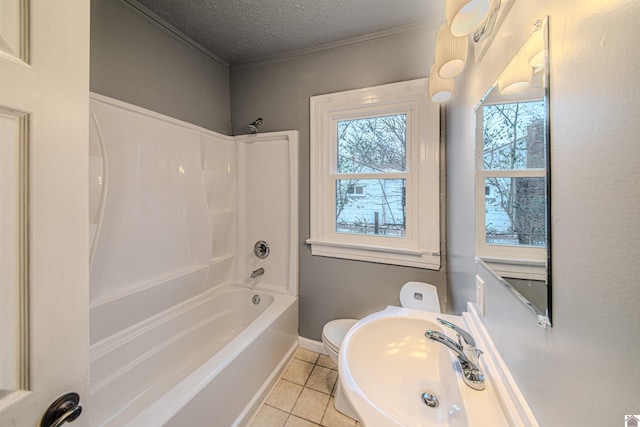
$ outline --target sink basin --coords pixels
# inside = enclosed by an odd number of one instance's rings
[[[462,317],[389,306],[384,310],[366,317],[356,323],[349,331],[342,342],[339,355],[339,386],[336,392],[336,408],[339,400],[345,403],[340,405],[365,427],[401,426],[406,427],[500,427],[504,426],[537,427],[538,423],[510,378],[508,371],[481,330],[476,328],[476,342],[482,336],[484,356],[478,365],[485,375],[485,390],[477,390],[463,383],[461,369],[456,355],[445,346],[423,336],[427,329],[441,332],[456,340],[455,332],[437,322],[438,317],[464,328],[465,324]],[[434,403],[430,396],[435,396],[438,403],[435,407],[426,403]],[[422,399],[425,392],[428,400]]]
[[[456,366],[456,361],[446,347],[428,339],[423,335],[427,329],[445,332],[443,327],[435,321],[435,314],[430,318],[421,312],[395,307],[389,308],[362,319],[346,335],[341,347],[339,362],[340,379],[344,394],[363,424],[368,427],[389,426],[470,426],[470,420],[466,410]],[[429,407],[421,396],[426,392],[438,399],[437,407]]]

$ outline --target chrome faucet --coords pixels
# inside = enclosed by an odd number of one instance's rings
[[[250,276],[253,279],[258,278],[256,277],[262,276],[265,272],[264,268],[261,267],[253,271],[252,272]]]
[[[479,367],[479,357],[483,352],[475,347],[475,340],[468,332],[452,323],[442,319],[436,318],[440,323],[456,331],[458,338],[458,343],[439,331],[427,330],[424,335],[430,339],[446,346],[457,355],[463,375],[463,381],[470,387],[476,390],[484,390],[485,386],[484,380],[484,376]]]

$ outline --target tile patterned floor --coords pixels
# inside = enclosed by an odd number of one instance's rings
[[[327,356],[299,348],[295,355],[251,423],[249,427],[310,427],[314,426],[337,427],[360,427],[359,423],[337,411],[334,406],[333,402],[338,373],[336,364]]]

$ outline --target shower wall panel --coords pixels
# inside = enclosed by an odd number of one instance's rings
[[[298,257],[295,248],[298,243],[298,131],[289,131],[240,136],[236,136],[238,155],[238,221],[242,226],[238,228],[238,280],[243,284],[294,296],[298,294]],[[254,253],[254,244],[261,240],[266,241],[270,248],[269,257],[262,259],[257,258]],[[251,279],[250,272],[264,267],[264,275]]]
[[[91,94],[91,198],[91,220],[95,235],[92,244],[91,267],[91,343],[112,337],[131,326],[213,288],[231,283],[298,296],[298,260],[296,247],[298,243],[298,162],[297,132],[277,132],[249,136],[229,137],[98,94]],[[259,260],[252,251],[257,240],[266,240],[271,246],[271,256]],[[251,279],[251,272],[264,267],[264,275]]]
[[[99,236],[96,243],[91,272],[91,299],[94,303],[121,293],[148,287],[154,283],[164,281],[170,277],[208,265],[211,258],[211,225],[208,217],[200,161],[200,132],[151,115],[92,99],[91,108],[100,141],[104,149],[107,178]]]
[[[219,135],[201,133],[201,152],[203,181],[207,199],[208,213],[212,231],[211,262],[209,274],[206,285],[207,288],[212,288],[228,282],[235,278],[234,273],[235,268],[237,203],[236,198],[237,188],[236,177],[237,173],[236,160],[236,141],[232,138]]]

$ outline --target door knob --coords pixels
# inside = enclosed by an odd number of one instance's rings
[[[80,415],[82,411],[82,408],[79,404],[80,399],[78,394],[71,392],[61,396],[50,405],[43,416],[40,427],[59,427],[66,423],[74,422]]]

